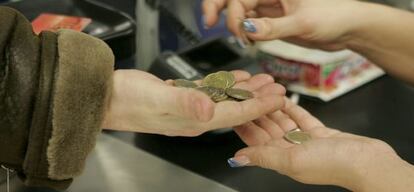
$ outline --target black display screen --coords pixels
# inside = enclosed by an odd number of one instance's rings
[[[180,54],[180,56],[193,66],[198,69],[206,72],[213,71],[218,68],[221,68],[227,65],[240,59],[240,55],[232,49],[225,43],[220,40],[216,40],[209,42],[198,47],[196,47]]]

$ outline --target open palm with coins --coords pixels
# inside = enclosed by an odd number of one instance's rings
[[[103,125],[104,128],[117,130],[159,134],[171,136],[196,136],[211,130],[231,127],[245,123],[282,108],[284,103],[285,88],[279,84],[275,83],[272,77],[265,74],[251,75],[245,71],[221,72],[217,75],[206,77],[204,82],[200,81],[190,82],[183,80],[180,87],[180,81],[164,81],[146,72],[135,70],[117,70],[114,74],[114,84],[111,99]],[[221,82],[226,82],[225,89],[217,88]],[[199,88],[185,87],[185,83],[190,84]],[[232,81],[221,79],[223,74]],[[213,83],[219,82],[217,86]]]
[[[362,189],[369,186],[370,191],[376,191],[371,188],[379,181],[390,180],[394,180],[396,175],[392,174],[387,174],[392,170],[397,173],[405,172],[406,170],[410,170],[411,165],[401,159],[390,146],[383,141],[366,137],[356,135],[329,128],[301,107],[286,99],[286,105],[282,110],[271,113],[258,119],[242,125],[235,128],[235,131],[248,146],[235,154],[235,157],[229,159],[230,165],[234,167],[249,166],[258,166],[274,170],[282,174],[289,176],[298,181],[310,184],[317,184],[336,185],[344,187],[353,191],[366,191]],[[310,138],[299,137],[291,138],[287,137],[288,133],[296,132],[299,127],[302,132],[309,134]],[[392,183],[388,186],[392,189]],[[383,189],[377,191],[384,191],[384,187]]]

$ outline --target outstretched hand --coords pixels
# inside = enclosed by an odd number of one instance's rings
[[[114,85],[109,108],[107,112],[103,127],[118,130],[161,134],[171,136],[197,136],[207,131],[222,128],[231,127],[242,124],[274,111],[278,110],[283,107],[285,90],[283,86],[276,84],[271,76],[262,74],[252,76],[248,73],[244,71],[233,71],[237,84],[233,87],[241,88],[254,92],[255,98],[240,102],[230,101],[215,103],[205,94],[197,90],[177,87],[172,86],[166,82],[146,72],[135,70],[117,70],[114,75]]]
[[[374,183],[382,179],[379,175],[384,176],[384,170],[397,168],[405,163],[403,162],[389,145],[379,140],[342,132],[334,129],[328,128],[317,119],[302,108],[286,99],[286,105],[282,110],[271,113],[256,120],[234,128],[237,133],[249,147],[242,149],[236,153],[234,158],[229,159],[230,165],[235,167],[242,166],[258,166],[274,170],[301,182],[311,184],[326,184],[343,186],[349,189],[359,191],[364,187]],[[285,133],[295,128],[299,128],[313,136],[311,140],[299,145],[290,143],[283,138]]]

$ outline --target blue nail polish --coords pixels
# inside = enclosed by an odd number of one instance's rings
[[[253,33],[257,32],[256,26],[255,25],[251,20],[247,19],[246,18],[243,22],[243,26],[244,30],[248,32]]]
[[[235,168],[243,166],[241,165],[233,158],[229,158],[227,161],[230,167]]]
[[[240,48],[245,49],[246,48],[246,44],[243,42],[244,41],[239,38],[236,38],[236,42],[239,46]]]
[[[205,30],[209,29],[209,28],[206,23],[206,20],[204,15],[203,14],[201,18],[201,22],[203,26],[203,27]]]
[[[229,158],[227,161],[230,167],[234,168],[239,167],[243,167],[249,164],[250,163],[250,159],[246,156],[242,155],[241,156],[237,156],[232,158]]]

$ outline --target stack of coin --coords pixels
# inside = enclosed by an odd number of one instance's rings
[[[182,79],[176,79],[173,84],[178,87],[193,88],[197,90],[201,91],[208,95],[214,102],[218,102],[227,100],[230,101],[241,101],[255,97],[252,92],[243,89],[231,88],[236,84],[234,75],[230,72],[222,71],[218,71],[220,72],[213,73],[206,76],[202,81],[200,87],[194,82]]]

